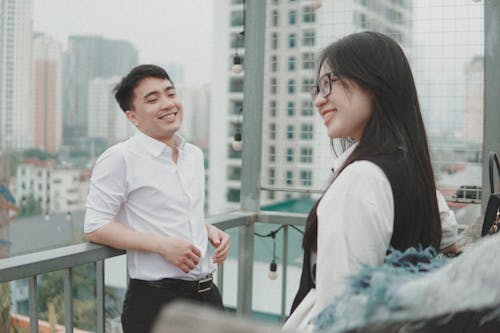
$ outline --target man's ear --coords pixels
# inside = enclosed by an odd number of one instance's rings
[[[125,114],[127,118],[133,125],[137,127],[139,123],[139,122],[134,111],[132,110],[127,110],[125,113]]]

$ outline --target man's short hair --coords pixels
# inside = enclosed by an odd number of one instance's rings
[[[123,112],[133,109],[132,101],[134,96],[134,90],[139,84],[141,80],[152,77],[156,78],[165,79],[173,83],[168,74],[164,69],[158,66],[150,64],[143,64],[145,65],[140,65],[134,68],[114,87],[113,91],[115,98]]]

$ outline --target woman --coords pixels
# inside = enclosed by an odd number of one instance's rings
[[[362,265],[380,265],[390,245],[399,250],[420,246],[440,248],[441,230],[434,177],[428,150],[428,145],[412,73],[406,57],[399,45],[392,39],[380,33],[364,32],[347,36],[325,48],[320,54],[317,85],[313,91],[314,102],[331,139],[340,139],[351,144],[335,161],[333,180],[308,216],[303,242],[304,260],[300,286],[292,306],[292,313],[284,327],[284,331],[313,330],[311,320],[345,290],[346,277],[357,272]]]

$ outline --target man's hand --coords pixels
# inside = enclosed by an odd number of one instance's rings
[[[187,273],[197,265],[199,261],[201,254],[200,250],[192,244],[182,239],[177,238],[173,237],[167,237],[166,241],[162,245],[159,254],[167,261],[179,268],[184,272]]]
[[[216,227],[210,224],[206,224],[207,229],[208,233],[208,238],[209,240],[216,250],[212,259],[214,263],[221,264],[225,261],[229,252],[231,241],[231,239],[229,235]]]

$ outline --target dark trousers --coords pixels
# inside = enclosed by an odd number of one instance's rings
[[[125,298],[121,319],[123,331],[125,333],[149,333],[153,326],[161,308],[172,301],[181,299],[193,301],[210,306],[216,309],[224,310],[220,292],[214,283],[210,291],[199,293],[195,290],[188,290],[184,288],[175,288],[170,287],[166,288],[148,285],[139,280],[131,279],[128,288]]]

